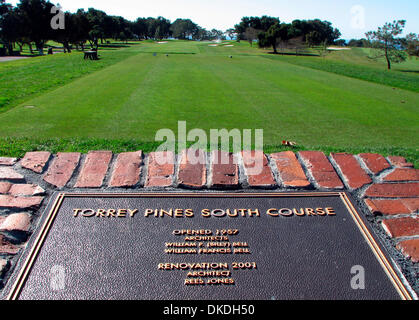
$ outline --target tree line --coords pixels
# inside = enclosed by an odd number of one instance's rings
[[[259,47],[266,48],[273,48],[274,53],[278,53],[278,49],[285,50],[293,49],[297,55],[299,50],[309,47],[320,47],[321,53],[325,52],[327,46],[333,44],[342,46],[367,47],[375,49],[371,51],[371,59],[384,59],[387,63],[388,69],[391,69],[392,63],[399,63],[405,61],[408,56],[415,57],[419,57],[419,36],[413,32],[404,37],[400,37],[406,24],[406,20],[400,20],[387,23],[375,31],[366,32],[366,38],[358,40],[352,38],[347,45],[346,40],[340,39],[341,33],[337,28],[333,28],[330,22],[317,19],[311,20],[295,20],[290,23],[283,23],[277,18],[266,16],[261,17],[243,17],[240,23],[236,25],[234,29],[227,30],[226,32],[235,33],[238,40],[247,40],[252,45],[257,40]]]
[[[235,26],[234,30],[238,39],[247,40],[252,45],[256,39],[260,47],[267,48],[273,48],[274,53],[278,53],[278,48],[284,49],[292,47],[293,48],[303,47],[306,45],[311,47],[321,45],[333,44],[340,38],[341,33],[337,28],[333,28],[331,23],[327,21],[322,21],[318,19],[310,20],[295,20],[290,23],[282,23],[278,18],[266,16],[260,17],[243,17],[240,23]]]
[[[297,55],[299,50],[309,47],[319,47],[323,53],[327,46],[333,44],[376,48],[374,59],[386,58],[389,70],[392,62],[400,62],[406,60],[406,55],[419,56],[419,36],[412,33],[403,38],[396,37],[401,34],[405,24],[404,20],[394,21],[366,34],[367,39],[352,39],[348,44],[340,38],[341,32],[329,22],[317,19],[309,20],[295,20],[290,23],[281,22],[279,18],[267,16],[257,17],[243,17],[239,23],[224,32],[216,29],[206,30],[189,19],[178,19],[173,22],[163,17],[157,17],[139,18],[133,22],[122,17],[108,15],[104,12],[93,8],[86,10],[80,9],[73,13],[69,12],[61,13],[64,23],[64,28],[52,28],[52,21],[56,12],[56,6],[47,0],[22,0],[15,6],[8,4],[4,0],[0,0],[0,42],[4,46],[3,53],[13,54],[16,46],[22,51],[24,45],[28,46],[32,54],[34,53],[33,43],[39,54],[42,54],[47,42],[51,40],[61,43],[65,51],[71,52],[74,46],[83,50],[87,42],[93,48],[104,43],[108,38],[123,41],[149,39],[160,40],[169,38],[199,40],[212,40],[219,39],[224,40],[227,36],[238,41],[247,40],[252,46],[256,41],[261,48],[273,48],[274,54],[280,50],[288,50],[293,49]]]
[[[72,47],[84,49],[85,44],[89,42],[92,47],[97,47],[99,43],[103,44],[108,38],[123,41],[131,39],[152,39],[159,40],[172,37],[179,39],[212,40],[224,37],[224,32],[215,29],[207,30],[188,19],[178,19],[173,22],[163,17],[151,18],[139,18],[135,21],[131,21],[119,16],[111,16],[102,11],[92,8],[86,10],[80,9],[73,13],[67,12],[63,13],[64,29],[53,29],[50,24],[54,16],[54,4],[46,0],[22,0],[14,7],[3,0],[0,0],[0,40],[10,55],[16,44],[21,52],[24,45],[28,45],[31,53],[35,53],[32,44],[41,55],[47,42],[52,40],[62,44],[65,50],[70,52]]]

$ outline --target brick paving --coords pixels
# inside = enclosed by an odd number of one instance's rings
[[[395,248],[408,259],[415,263],[419,262],[419,170],[415,168],[402,157],[396,156],[385,157],[378,154],[363,154],[355,155],[339,153],[328,155],[318,151],[302,151],[297,154],[289,151],[267,155],[262,152],[246,151],[237,154],[215,151],[211,153],[193,150],[185,150],[177,156],[168,152],[157,152],[146,155],[141,151],[115,154],[109,151],[93,151],[84,156],[79,153],[60,153],[53,155],[48,152],[29,152],[21,159],[0,157],[0,238],[1,272],[9,265],[8,261],[18,254],[24,243],[12,243],[6,234],[10,231],[31,232],[35,214],[40,215],[47,199],[55,190],[76,191],[91,189],[111,190],[115,188],[136,191],[159,189],[175,191],[182,189],[227,190],[272,189],[278,191],[312,189],[322,191],[350,191],[359,202],[363,202],[384,232],[390,237]]]
[[[344,186],[333,166],[323,152],[313,151],[303,151],[299,153],[305,164],[308,170],[312,175],[316,185],[321,189],[343,189]]]
[[[111,187],[133,187],[139,182],[141,170],[142,160],[143,155],[141,151],[137,152],[132,152],[122,153],[118,155],[115,166],[112,173],[111,181],[109,185]]]

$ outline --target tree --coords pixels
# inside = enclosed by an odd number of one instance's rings
[[[236,25],[235,26],[235,31],[237,35],[237,38],[238,42],[245,37],[246,30],[249,28],[252,28],[256,30],[260,30],[262,32],[268,32],[269,28],[274,25],[280,23],[280,20],[278,18],[266,16],[261,16],[263,17],[243,17],[240,23]]]
[[[112,17],[112,23],[111,27],[112,33],[112,37],[116,40],[127,41],[134,38],[134,35],[132,31],[133,27],[133,23],[129,21],[122,17]]]
[[[260,31],[252,27],[247,27],[244,34],[245,39],[248,40],[249,43],[252,47],[253,45],[254,40],[258,39],[258,35]]]
[[[412,33],[411,33],[407,35],[405,40],[406,44],[406,48],[408,55],[412,57],[412,56],[419,57],[419,35]]]
[[[352,39],[348,42],[348,46],[351,47],[371,47],[371,44],[367,39],[363,38],[358,40],[356,39]]]
[[[53,4],[44,0],[21,0],[17,7],[21,16],[23,20],[24,25],[28,26],[27,31],[27,36],[29,40],[35,43],[36,47],[40,54],[43,54],[43,49],[46,43],[51,37],[51,22],[52,16],[51,11]]]
[[[74,27],[73,31],[74,35],[72,42],[78,49],[79,45],[84,51],[84,46],[85,42],[89,40],[89,34],[91,30],[91,26],[88,19],[87,14],[83,9],[79,9],[75,14],[73,14],[74,23]]]
[[[277,53],[277,46],[279,45],[283,48],[287,48],[290,39],[294,39],[299,48],[305,47],[300,42],[301,39],[306,42],[311,46],[315,46],[327,44],[333,44],[341,35],[340,31],[332,26],[330,22],[317,19],[313,20],[294,20],[291,24],[281,23],[278,18],[266,16],[260,17],[243,17],[240,23],[235,25],[235,29],[238,41],[243,38],[250,41],[254,35],[254,30],[258,30],[258,37],[260,42],[260,47],[273,47],[275,53]]]
[[[289,39],[287,42],[288,48],[294,50],[296,55],[298,56],[300,52],[301,51],[305,49],[306,49],[307,46],[304,40],[304,36],[302,35]]]
[[[274,51],[274,55],[278,53],[277,49],[278,45],[281,41],[287,41],[288,39],[288,25],[283,23],[283,24],[276,23],[269,28],[267,32],[261,32],[258,37],[259,39],[259,46],[262,48],[267,48],[272,47]]]
[[[190,39],[194,37],[194,35],[196,35],[198,31],[198,25],[193,22],[189,19],[176,19],[178,20],[174,21],[170,28],[173,37],[177,39]]]
[[[231,29],[227,29],[225,33],[230,39],[231,40],[235,38],[236,36],[236,30],[233,28],[229,28]]]
[[[87,20],[88,18],[90,24],[89,41],[90,41],[92,45],[98,46],[98,40],[100,39],[102,44],[103,43],[105,38],[106,38],[106,24],[107,22],[105,21],[106,13],[102,11],[94,9],[95,8],[89,8],[87,12]]]
[[[26,30],[24,30],[24,25],[17,9],[5,5],[0,7],[2,14],[0,19],[1,37],[1,41],[6,49],[8,54],[11,55],[13,51],[13,47],[15,42],[19,42],[19,40],[23,39],[23,36]]]
[[[338,39],[340,40],[336,40],[334,44],[338,46],[342,46],[343,47],[347,45],[346,42],[346,40],[342,39]]]
[[[315,37],[316,41],[312,44],[317,45],[323,45],[324,43],[329,44],[333,44],[335,40],[339,39],[341,35],[340,31],[337,29],[332,27],[332,23],[331,23],[327,21],[322,21],[318,19],[314,19],[316,20],[308,20],[307,23],[309,24],[309,28],[311,32],[313,31],[317,32],[317,36]]]
[[[254,19],[253,26],[256,29],[260,30],[265,31],[269,30],[270,27],[278,23],[279,25],[280,21],[279,18],[267,16],[266,15],[259,18]],[[259,26],[258,24],[259,22]]]
[[[133,29],[133,33],[140,39],[147,39],[148,37],[148,32],[147,19],[143,18],[139,18],[134,22]]]
[[[198,26],[198,30],[197,30],[196,34],[193,35],[193,39],[196,40],[202,41],[205,40],[210,40],[211,37],[210,32],[203,28]]]
[[[372,45],[375,50],[374,51],[373,59],[385,58],[387,62],[387,66],[389,71],[391,68],[391,63],[398,63],[402,62],[406,60],[406,54],[400,50],[400,46],[403,40],[395,37],[402,33],[405,26],[406,20],[398,20],[391,23],[386,23],[383,27],[379,27],[377,31],[371,31],[366,34],[367,38],[372,41]]]
[[[224,34],[221,30],[213,29],[209,32],[211,40],[223,40],[224,38]]]
[[[134,35],[132,31],[132,27],[129,26],[131,25],[127,25],[123,31],[122,32],[122,33],[125,41],[127,44],[129,39],[133,39],[134,37]]]
[[[160,40],[164,38],[168,38],[171,34],[170,28],[171,26],[170,20],[164,18],[160,16],[157,18],[148,17],[146,21],[147,25],[147,38],[152,38],[158,40]]]
[[[340,38],[341,34],[339,30],[333,28],[331,23],[327,21],[322,21],[318,19],[312,20],[294,20],[291,24],[290,29],[290,33],[293,34],[293,37],[303,36],[303,39],[311,46],[323,45],[325,40],[327,44],[333,44],[336,40]]]
[[[312,47],[321,43],[322,39],[322,35],[317,31],[316,30],[312,31],[306,35],[306,41],[309,46]]]
[[[64,29],[53,30],[52,33],[51,39],[62,44],[64,48],[64,53],[68,52],[70,53],[71,52],[71,48],[70,43],[72,43],[76,41],[75,37],[76,35],[76,26],[77,20],[75,19],[75,15],[72,14],[68,12],[66,12],[64,16],[66,24]]]
[[[5,0],[0,0],[0,17],[10,9],[11,5],[6,3]]]

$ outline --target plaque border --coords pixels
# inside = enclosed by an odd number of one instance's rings
[[[357,227],[368,244],[373,253],[402,300],[413,300],[415,299],[406,287],[396,271],[375,239],[349,198],[346,192],[283,192],[279,193],[269,192],[255,192],[239,193],[213,192],[209,193],[197,192],[161,192],[133,193],[93,193],[85,192],[81,193],[67,192],[60,192],[53,203],[50,210],[37,235],[35,241],[30,245],[32,246],[13,284],[9,293],[6,297],[6,300],[18,300],[21,291],[49,232],[64,199],[77,197],[86,198],[135,198],[142,197],[149,198],[153,197],[172,198],[186,197],[191,198],[207,197],[244,198],[283,197],[339,197],[349,212]]]

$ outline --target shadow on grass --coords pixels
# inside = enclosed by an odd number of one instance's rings
[[[102,44],[98,46],[100,47],[98,48],[125,48],[129,47],[129,44]]]
[[[321,55],[310,53],[299,53],[283,52],[279,52],[277,53],[273,52],[269,52],[267,53],[275,56],[279,56],[283,55],[288,56],[313,56],[318,57]]]
[[[116,51],[119,49],[115,48],[100,48],[102,47],[98,48],[101,50],[99,51]]]
[[[419,70],[398,70],[396,71],[407,73],[414,73],[419,74]]]
[[[29,54],[23,53],[25,54],[21,54],[17,57],[28,57],[26,58],[37,57],[42,56],[44,55],[37,54],[33,54],[27,53]]]
[[[148,54],[165,55],[195,55],[198,53],[182,52],[139,52],[142,54]]]

